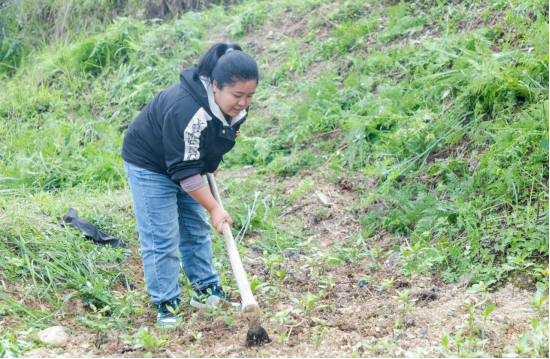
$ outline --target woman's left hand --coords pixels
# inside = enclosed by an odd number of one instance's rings
[[[218,170],[219,172],[219,167],[214,171],[213,175],[216,176],[217,176]]]

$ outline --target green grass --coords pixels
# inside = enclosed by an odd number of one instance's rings
[[[466,272],[496,289],[508,281],[527,280],[547,292],[547,281],[540,271],[548,267],[548,4],[540,0],[457,3],[435,1],[399,2],[344,0],[335,9],[329,1],[271,1],[250,0],[227,9],[215,6],[202,12],[190,12],[167,21],[137,19],[133,1],[124,8],[112,8],[109,1],[93,11],[80,4],[64,25],[60,16],[65,2],[51,2],[56,18],[48,26],[38,21],[32,10],[46,3],[10,3],[0,8],[7,35],[0,44],[0,268],[2,279],[23,291],[29,300],[48,303],[51,310],[37,311],[8,297],[0,298],[0,312],[40,327],[56,322],[69,290],[97,307],[110,306],[109,318],[120,324],[136,311],[113,289],[117,282],[127,287],[125,268],[128,252],[90,245],[81,235],[56,224],[72,205],[80,215],[132,246],[131,256],[139,256],[136,230],[120,153],[124,131],[143,106],[157,93],[178,80],[178,71],[193,63],[210,44],[208,34],[223,33],[243,45],[253,39],[262,44],[268,19],[309,17],[303,37],[282,36],[260,54],[251,49],[259,64],[268,65],[235,150],[225,157],[224,171],[252,164],[259,170],[255,178],[225,180],[228,208],[235,221],[235,234],[251,233],[264,239],[254,243],[270,257],[284,248],[317,248],[298,223],[282,225],[278,217],[300,194],[284,195],[282,186],[266,180],[274,176],[291,177],[305,169],[317,171],[332,182],[355,177],[356,200],[349,210],[366,228],[360,236],[333,247],[327,255],[331,264],[378,256],[371,244],[375,234],[387,232],[394,236],[395,250],[403,252],[403,275],[419,273],[439,275],[450,284]],[[222,273],[228,269],[222,241],[214,241],[215,265]],[[382,209],[364,212],[362,208],[373,203],[386,203]],[[312,184],[303,179],[300,189],[306,191]]]

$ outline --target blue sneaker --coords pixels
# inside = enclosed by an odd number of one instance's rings
[[[180,303],[181,305],[181,300],[178,296],[157,306],[157,324],[164,327],[176,327],[177,316],[168,309],[168,306],[174,311],[179,308]]]
[[[232,302],[225,294],[221,286],[217,284],[212,284],[209,286],[201,290],[195,289],[196,296],[191,299],[190,305],[194,307],[199,309],[203,309],[207,307],[214,307],[222,304],[223,309],[226,309],[230,307],[239,307],[241,304]],[[210,288],[210,293],[208,291]]]

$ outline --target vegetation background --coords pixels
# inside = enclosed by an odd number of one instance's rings
[[[229,176],[223,183],[242,250],[250,238],[262,238],[253,245],[269,258],[291,248],[319,249],[299,218],[291,224],[282,224],[286,209],[302,204],[305,195],[315,190],[314,175],[354,193],[352,202],[344,210],[363,226],[361,232],[313,256],[328,265],[343,265],[398,254],[401,275],[408,277],[421,274],[452,284],[464,278],[496,291],[509,283],[548,295],[548,153],[548,2],[540,0],[453,1],[317,0],[248,0],[200,7],[200,2],[117,0],[0,0],[0,274],[4,291],[0,296],[0,315],[19,319],[1,327],[0,356],[17,356],[40,344],[20,339],[19,329],[34,331],[53,324],[71,297],[79,297],[88,311],[78,322],[100,332],[112,326],[124,327],[140,305],[129,305],[128,258],[139,258],[137,235],[120,153],[126,127],[153,96],[177,80],[179,71],[196,62],[201,53],[218,38],[240,42],[261,64],[263,78],[235,150],[226,156],[223,171],[236,171],[244,166],[254,166],[256,173],[250,177]],[[72,230],[56,225],[70,207],[78,207],[80,215],[128,244],[129,250],[96,247]],[[224,248],[214,243],[216,265],[222,271],[228,270]],[[295,177],[299,185],[290,193],[284,191],[284,180]],[[287,19],[294,25],[285,33],[276,31]],[[392,243],[382,250],[377,241],[382,237]],[[315,216],[329,218],[331,210],[319,210]],[[262,40],[249,41],[254,34]]]

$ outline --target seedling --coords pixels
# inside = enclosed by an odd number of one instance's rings
[[[311,315],[316,311],[321,310],[325,308],[334,307],[331,305],[324,305],[314,306],[319,298],[318,296],[315,296],[308,291],[308,292],[302,300],[300,300],[291,297],[291,300],[300,305],[303,309],[297,309],[296,312],[303,312],[307,315],[309,333],[308,338],[312,337],[311,336],[311,321],[315,318]]]
[[[313,318],[314,321],[320,324],[320,326],[317,326],[313,328],[313,332],[314,331],[316,335],[314,337],[313,341],[315,345],[315,350],[318,350],[319,345],[322,343],[323,339],[326,335],[327,334],[337,329],[335,328],[331,329],[325,328],[328,323],[328,322],[322,319],[318,318]]]
[[[319,282],[318,286],[323,289],[321,293],[320,293],[322,297],[329,296],[329,302],[331,301],[332,297],[332,288],[336,286],[336,282],[332,280],[332,274],[328,274],[330,275],[328,277],[324,279],[320,279]],[[325,292],[326,291],[329,293],[325,294]]]
[[[407,289],[404,292],[396,291],[398,294],[398,296],[393,296],[393,298],[400,302],[401,302],[400,312],[401,316],[401,325],[405,325],[407,321],[407,316],[411,313],[412,313],[411,307],[415,304],[416,299],[409,300],[408,298],[409,294],[410,296],[411,290]]]
[[[291,320],[288,314],[299,311],[296,309],[288,308],[283,311],[278,312],[273,316],[271,320],[278,323],[281,329],[280,331],[280,335],[275,338],[276,342],[281,343],[281,353],[284,349],[284,342],[289,339],[286,336],[288,332],[285,325],[289,324]]]
[[[104,314],[110,310],[110,307],[108,306],[98,310],[94,304],[90,304],[90,308],[94,311],[94,315],[89,315],[89,319],[82,320],[85,324],[96,331],[96,335],[95,346],[99,349],[102,343],[104,335],[109,329],[113,327],[113,323],[108,320],[104,315]]]
[[[148,352],[144,355],[144,358],[152,358],[154,353],[158,351],[164,344],[168,342],[168,336],[162,336],[159,339],[154,331],[149,332],[147,327],[142,326],[137,333],[131,336],[129,335],[121,335],[120,338],[125,339],[124,343],[129,344],[133,344],[134,349],[142,348]]]
[[[380,291],[382,291],[382,292],[387,288],[391,288],[395,282],[394,277],[390,278],[392,279],[384,278],[380,283]]]
[[[531,306],[537,310],[538,314],[542,317],[544,317],[544,313],[547,309],[542,306],[547,297],[547,296],[543,295],[543,293],[539,291],[537,291],[533,297],[528,297],[531,301]]]
[[[518,284],[518,291],[522,291],[522,280],[519,276],[522,274],[527,274],[526,269],[534,265],[534,263],[525,261],[525,259],[521,257],[517,257],[509,256],[508,259],[508,264],[504,264],[502,267],[509,271],[514,271],[516,279],[516,283]],[[513,292],[513,297],[515,297],[515,286]]]

